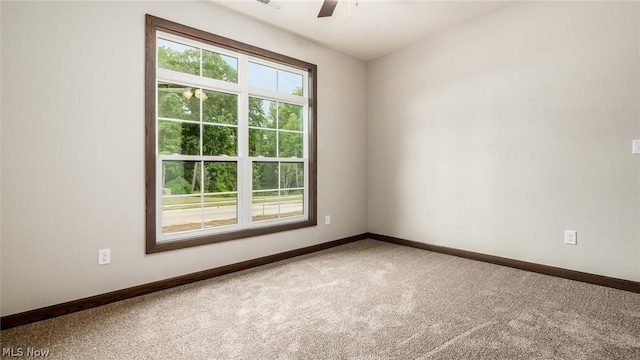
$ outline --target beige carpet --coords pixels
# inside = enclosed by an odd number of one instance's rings
[[[305,256],[180,287],[65,316],[4,331],[0,334],[3,347],[42,348],[50,351],[49,359],[601,359],[640,359],[640,295],[371,240],[365,240]]]

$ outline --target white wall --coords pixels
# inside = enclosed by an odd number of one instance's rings
[[[636,281],[640,280],[640,156],[631,155],[631,139],[640,138],[640,75],[639,2],[528,2],[514,4],[369,63],[368,113],[369,183],[369,228],[371,232]],[[563,230],[578,230],[578,246],[563,245]]]
[[[209,3],[191,2],[2,2],[2,138],[2,316],[233,263],[363,233],[366,229],[366,63],[250,20]],[[144,36],[145,12],[317,64],[319,73],[318,108],[318,208],[319,216],[332,215],[332,224],[258,237],[145,256],[144,243]],[[97,266],[97,249],[112,248],[112,263],[107,266]]]

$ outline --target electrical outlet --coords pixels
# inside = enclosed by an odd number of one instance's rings
[[[102,249],[98,251],[98,265],[105,265],[110,263],[110,249]]]
[[[564,243],[567,244],[573,245],[577,245],[577,232],[572,230],[565,230],[564,235]]]
[[[326,215],[325,218],[325,225],[330,225],[331,223],[331,217],[330,215]]]

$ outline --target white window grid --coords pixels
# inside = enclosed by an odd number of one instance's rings
[[[202,127],[202,117],[199,121],[159,118],[157,109],[158,99],[157,84],[160,82],[176,84],[231,94],[238,96],[237,143],[237,156],[222,155],[218,156],[188,155],[158,155],[158,131],[155,135],[156,161],[156,231],[158,243],[181,240],[195,236],[204,236],[242,230],[303,221],[308,218],[309,210],[309,123],[308,72],[289,66],[215,46],[172,34],[158,31],[156,37],[224,55],[238,59],[238,82],[234,83],[160,68],[156,65],[156,90],[155,95],[156,117],[155,121],[164,120],[198,124]],[[177,197],[185,197],[200,196],[202,206],[206,195],[236,194],[237,208],[237,223],[233,225],[210,227],[167,234],[162,232],[162,163],[167,160],[190,161],[198,161],[203,175],[204,162],[235,162],[237,166],[237,192],[206,193],[201,189],[199,194],[173,195]],[[268,129],[249,126],[248,107],[250,97],[303,106],[303,127],[302,132],[281,129],[270,129],[279,132],[303,133],[303,156],[287,158],[275,157],[249,156],[248,132],[249,128]],[[278,203],[280,208],[282,190],[303,190],[303,215],[259,221],[253,221],[252,211],[253,203],[253,193],[266,192],[278,192]],[[278,189],[253,190],[252,177],[252,168],[254,162],[303,163],[304,175],[304,187],[281,188],[281,176],[278,176]],[[249,62],[257,63],[303,76],[303,96],[298,96],[248,86],[248,68]],[[203,131],[200,131],[200,154],[202,151],[202,141]],[[206,123],[218,126],[235,126],[237,125]],[[204,223],[204,210],[202,212],[202,223]]]

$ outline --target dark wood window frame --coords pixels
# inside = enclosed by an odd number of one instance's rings
[[[232,240],[274,233],[317,225],[317,66],[312,64],[270,51],[173,22],[146,14],[145,73],[145,127],[146,211],[146,253],[148,254]],[[309,104],[308,109],[308,190],[308,215],[303,221],[275,224],[269,226],[243,229],[236,231],[214,234],[201,234],[189,238],[167,242],[157,242],[157,222],[156,136],[156,40],[157,30],[234,51],[307,71],[309,80],[308,89]]]

